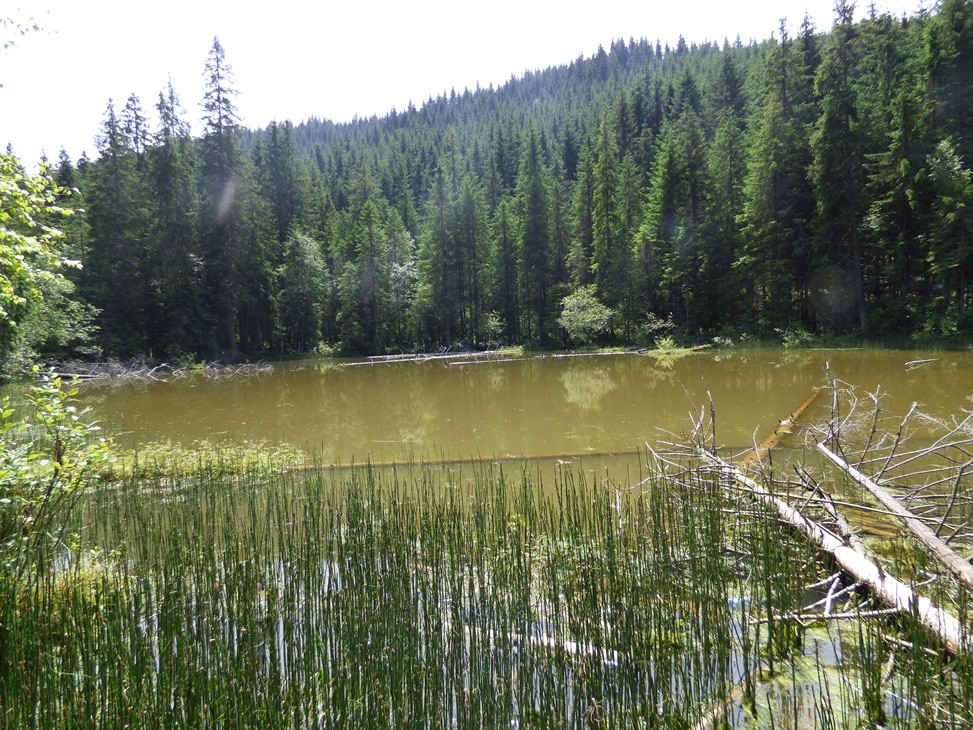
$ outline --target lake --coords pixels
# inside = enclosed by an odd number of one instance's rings
[[[825,383],[828,363],[837,378],[856,387],[862,396],[882,386],[885,412],[903,415],[915,400],[930,414],[951,415],[971,406],[973,391],[973,353],[872,350],[814,351],[700,351],[675,359],[628,353],[591,356],[546,356],[482,359],[428,359],[419,361],[319,360],[275,364],[258,374],[241,377],[189,377],[160,382],[85,383],[78,399],[123,447],[162,439],[187,445],[198,439],[239,442],[260,441],[309,449],[326,464],[505,457],[572,459],[633,451],[691,430],[691,414],[707,408],[711,393],[717,415],[717,440],[724,446],[740,451],[771,432],[776,424]],[[820,397],[804,418],[826,417],[831,403]]]
[[[782,619],[836,598],[836,615],[874,605],[843,597],[831,562],[813,559],[814,547],[711,470],[654,473],[637,489],[613,488],[645,463],[638,446],[678,438],[713,395],[719,443],[742,452],[827,383],[826,364],[864,399],[882,385],[886,412],[901,417],[916,399],[927,413],[952,417],[971,407],[973,354],[888,351],[776,351],[695,352],[680,358],[632,354],[579,357],[315,361],[276,364],[255,375],[85,383],[79,398],[124,446],[162,439],[187,445],[198,439],[264,442],[310,448],[326,463],[525,457],[535,460],[520,480],[507,480],[505,467],[414,470],[214,469],[201,458],[199,469],[175,478],[154,474],[93,492],[77,504],[80,545],[76,586],[52,570],[22,609],[5,613],[14,681],[0,682],[4,707],[31,709],[48,726],[67,712],[76,725],[100,705],[113,725],[154,726],[174,717],[187,726],[217,725],[210,708],[253,724],[360,726],[415,725],[469,727],[581,726],[595,712],[604,725],[689,726],[753,676],[757,713],[734,699],[727,720],[733,727],[870,725],[876,706],[901,728],[928,721],[926,708],[941,703],[944,718],[967,718],[973,686],[964,664],[928,661],[928,644],[909,622],[821,623],[807,630]],[[929,581],[916,554],[884,539],[883,564],[923,572],[922,585],[941,606],[970,605],[946,580]],[[609,478],[547,480],[556,462]],[[815,399],[805,418],[824,421],[831,408],[828,396]],[[969,525],[968,500],[963,494],[952,520]],[[896,648],[895,674],[881,680],[889,647]],[[849,519],[864,534],[863,516],[839,502]],[[840,478],[826,487],[841,501]],[[961,719],[936,725],[969,726]]]

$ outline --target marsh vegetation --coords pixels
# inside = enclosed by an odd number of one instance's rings
[[[498,727],[963,727],[973,722],[973,677],[968,650],[970,592],[852,483],[823,464],[809,445],[837,431],[844,455],[904,497],[921,500],[942,536],[967,555],[973,487],[960,456],[971,438],[968,419],[901,418],[885,400],[832,383],[775,446],[749,462],[744,451],[717,447],[717,455],[746,469],[750,479],[839,536],[835,508],[885,570],[956,618],[965,634],[951,649],[910,610],[893,610],[722,469],[710,466],[699,450],[723,444],[723,426],[704,405],[687,425],[685,437],[654,442],[616,471],[593,474],[576,463],[497,459],[340,468],[292,449],[219,446],[189,451],[172,444],[106,463],[84,498],[64,504],[62,539],[23,554],[24,568],[0,583],[0,705],[5,726]],[[621,358],[590,358],[595,381],[609,380]]]

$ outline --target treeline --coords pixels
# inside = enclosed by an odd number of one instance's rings
[[[933,11],[902,19],[874,13],[856,24],[850,5],[840,2],[831,32],[821,35],[806,21],[792,38],[783,24],[776,38],[762,43],[664,47],[643,40],[621,41],[568,65],[526,74],[497,88],[450,92],[416,107],[342,125],[316,120],[248,132],[237,121],[231,72],[218,40],[208,54],[203,133],[193,138],[172,87],[159,94],[151,124],[138,98],[107,108],[96,161],[60,159],[54,167],[60,184],[80,191],[72,200],[87,210],[69,232],[84,269],[72,274],[79,299],[100,311],[89,336],[107,354],[124,357],[307,352],[323,345],[355,353],[519,343],[556,346],[579,342],[640,342],[673,328],[689,336],[803,330],[810,332],[923,333],[938,336],[973,332],[970,283],[973,278],[973,2],[945,0]]]

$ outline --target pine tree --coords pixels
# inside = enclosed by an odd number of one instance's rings
[[[938,12],[928,22],[926,37],[928,48],[926,59],[933,102],[931,126],[939,139],[951,137],[957,141],[957,153],[964,159],[973,158],[973,5],[967,0],[943,0],[938,6]]]
[[[357,302],[362,334],[361,351],[382,352],[386,343],[382,341],[381,332],[386,317],[389,282],[388,259],[385,234],[379,209],[375,202],[369,200],[363,207],[357,221],[353,235],[356,253],[355,259],[359,278]]]
[[[601,300],[612,309],[623,300],[627,286],[627,259],[621,234],[621,226],[618,216],[618,150],[608,115],[603,113],[595,146],[595,157],[592,170],[593,187],[592,208],[592,267],[596,289]]]
[[[499,203],[492,223],[493,251],[491,270],[492,274],[493,306],[502,324],[504,341],[508,343],[519,342],[520,303],[518,298],[516,249],[515,232],[516,223],[509,199],[504,198]]]
[[[924,171],[930,147],[928,125],[927,82],[922,71],[923,39],[916,29],[883,16],[866,22],[867,42],[858,86],[868,133],[865,160],[867,213],[862,232],[867,257],[866,280],[870,285],[868,294],[876,313],[875,320],[883,329],[894,330],[921,325],[915,319],[918,300],[928,302],[935,296],[929,287],[928,239],[924,224],[933,195],[928,175]]]
[[[823,54],[816,80],[816,91],[821,99],[821,113],[811,140],[813,159],[811,175],[815,188],[817,207],[814,227],[818,259],[833,261],[843,270],[844,276],[828,283],[829,288],[843,288],[851,293],[852,305],[847,313],[841,311],[837,301],[832,308],[832,326],[841,327],[846,326],[842,316],[853,315],[859,330],[864,333],[868,328],[863,276],[863,251],[859,233],[864,213],[863,178],[863,150],[858,120],[856,93],[852,80],[855,30],[852,20],[852,6],[841,0],[836,8],[838,16]]]
[[[731,107],[727,107],[720,119],[713,141],[707,152],[707,177],[709,182],[706,199],[704,250],[704,263],[700,272],[703,318],[709,327],[718,327],[721,322],[735,322],[740,296],[737,279],[732,268],[740,246],[741,236],[739,221],[743,208],[743,185],[746,167],[744,135]]]
[[[800,324],[812,327],[810,306],[811,220],[815,204],[814,193],[808,178],[811,156],[808,125],[803,121],[808,109],[804,86],[804,67],[795,56],[793,44],[782,25],[780,43],[775,45],[764,61],[762,84],[748,131],[747,171],[744,177],[742,206],[739,220],[742,236],[734,266],[744,295],[742,306],[756,313],[755,327],[764,331]]]
[[[293,125],[289,122],[282,123],[272,122],[267,129],[264,141],[256,146],[254,154],[256,171],[260,194],[270,203],[275,231],[279,242],[287,240],[292,229],[306,225],[309,193],[309,185],[304,164],[299,158],[293,136]]]
[[[483,333],[482,329],[485,310],[485,285],[483,272],[487,261],[487,229],[485,205],[481,191],[472,174],[467,173],[463,178],[455,219],[455,236],[458,267],[461,275],[459,297],[461,305],[461,324],[463,337],[468,337],[475,346],[481,343]]]
[[[90,233],[82,290],[87,299],[102,312],[101,319],[102,341],[108,351],[127,357],[147,354],[145,337],[146,327],[147,276],[146,245],[149,228],[148,199],[137,171],[137,156],[110,99],[98,142],[100,158],[88,181],[86,197],[91,207],[89,217]]]
[[[201,164],[200,187],[201,208],[200,235],[204,243],[206,292],[215,327],[216,343],[233,357],[239,346],[237,319],[238,307],[242,294],[241,268],[245,231],[239,202],[245,174],[243,159],[237,140],[238,116],[232,100],[236,93],[232,86],[231,67],[226,63],[224,46],[215,38],[205,65],[206,83],[203,104],[204,135],[201,144]]]
[[[141,102],[137,95],[131,94],[127,100],[120,119],[122,129],[137,159],[139,167],[141,168],[148,147],[149,135],[146,120],[141,107]]]
[[[553,285],[567,285],[570,281],[568,264],[570,248],[569,207],[570,203],[568,186],[563,174],[560,160],[555,156],[550,186],[551,242],[549,264]]]
[[[592,265],[593,261],[594,221],[594,178],[592,173],[593,153],[590,145],[585,144],[580,154],[572,201],[573,234],[568,263],[572,281],[578,286],[594,283]]]
[[[536,338],[543,341],[545,337],[547,295],[550,284],[549,262],[550,240],[550,226],[547,175],[536,131],[529,129],[524,145],[517,190],[519,206],[520,236],[519,247],[520,251],[522,300],[530,313],[525,319],[525,336],[529,339]]]
[[[153,188],[154,213],[150,248],[152,305],[150,312],[149,339],[152,348],[161,354],[172,356],[184,353],[195,353],[205,346],[205,323],[203,307],[202,253],[198,238],[199,199],[197,189],[198,160],[179,101],[170,83],[165,91],[160,93],[156,108],[159,114],[160,126],[149,154],[149,166]]]
[[[312,350],[320,343],[326,296],[328,287],[326,263],[322,255],[320,244],[305,233],[295,230],[285,242],[283,249],[283,262],[278,272],[278,292],[281,322],[283,335],[282,344],[288,352],[307,352]]]
[[[432,195],[427,204],[425,232],[420,242],[419,263],[419,296],[423,310],[427,333],[436,341],[443,342],[448,348],[452,345],[457,329],[460,305],[458,287],[461,277],[457,270],[457,258],[454,238],[453,209],[448,192],[446,172],[441,165],[436,176]]]
[[[952,303],[961,314],[970,300],[970,283],[973,278],[973,173],[964,164],[950,140],[943,140],[929,159],[929,169],[933,182],[935,194],[930,223],[930,257],[931,270],[934,275],[941,277]]]
[[[385,224],[386,245],[389,269],[389,286],[387,319],[385,323],[386,339],[389,349],[403,349],[412,347],[415,341],[414,322],[414,309],[418,276],[415,245],[396,209],[390,209]]]

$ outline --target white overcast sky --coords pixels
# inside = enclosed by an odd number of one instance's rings
[[[154,102],[170,78],[196,133],[203,82],[202,69],[214,36],[219,36],[234,72],[239,112],[245,125],[258,128],[274,120],[299,122],[311,116],[343,121],[405,108],[410,100],[416,105],[451,88],[498,85],[521,72],[569,62],[580,55],[589,56],[616,38],[643,37],[674,45],[680,33],[690,42],[763,39],[775,33],[783,16],[793,33],[807,11],[819,31],[831,28],[834,0],[597,0],[576,5],[568,0],[493,0],[477,3],[448,0],[277,0],[273,2],[174,0],[159,3],[131,0],[0,0],[0,17],[32,18],[43,28],[18,40],[17,47],[0,53],[0,147],[10,142],[24,162],[32,165],[44,150],[53,160],[63,146],[75,160],[83,150],[96,157],[95,139],[109,97],[120,110],[129,94],[137,93],[154,127]],[[918,9],[918,0],[876,0],[876,8],[898,15]]]

